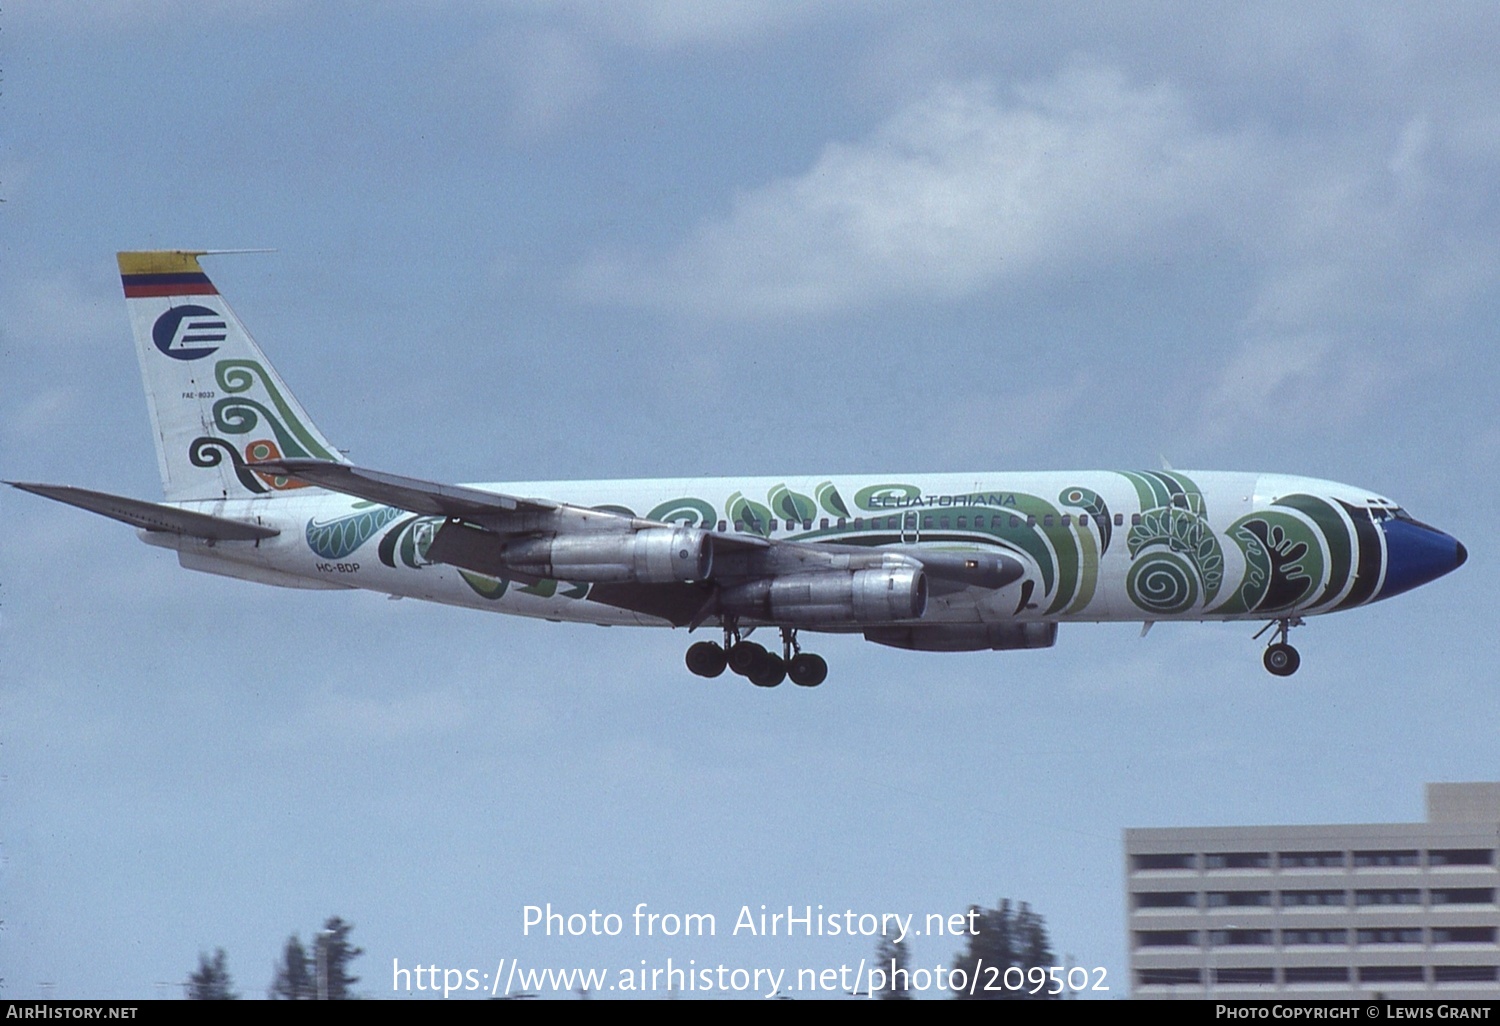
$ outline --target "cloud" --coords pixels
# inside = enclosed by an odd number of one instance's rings
[[[576,0],[565,5],[582,30],[604,34],[616,42],[632,46],[664,50],[703,46],[735,46],[748,44],[789,27],[794,27],[829,11],[827,5],[801,0],[717,0],[709,4],[696,0],[613,0],[604,4],[593,0]]]
[[[1199,127],[1183,98],[1167,85],[1136,89],[1110,70],[1074,70],[1004,97],[988,82],[941,85],[902,109],[862,140],[829,144],[807,172],[742,193],[725,216],[702,225],[678,245],[657,257],[616,252],[596,254],[580,271],[581,286],[593,297],[673,310],[737,314],[818,313],[853,307],[895,296],[953,299],[993,285],[1082,261],[1105,261],[1176,233],[1184,223],[1203,218],[1243,187],[1254,150],[1250,138]]]

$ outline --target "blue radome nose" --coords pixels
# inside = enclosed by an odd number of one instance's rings
[[[1467,550],[1461,542],[1441,531],[1408,519],[1387,519],[1382,524],[1387,542],[1387,565],[1384,583],[1378,598],[1386,598],[1425,584],[1462,566],[1467,558]]]

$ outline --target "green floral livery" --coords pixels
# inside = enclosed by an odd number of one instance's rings
[[[1119,472],[1134,496],[1137,512],[1114,511],[1099,490],[1078,484],[1061,488],[1054,501],[1025,492],[1003,491],[934,498],[912,482],[882,482],[859,488],[850,507],[831,480],[803,492],[783,482],[767,488],[763,503],[743,489],[732,492],[720,507],[699,496],[683,496],[658,503],[643,515],[650,521],[711,530],[723,529],[798,542],[829,542],[866,546],[911,544],[952,549],[990,548],[1008,553],[1028,567],[1013,614],[1039,618],[1102,615],[1120,610],[1091,610],[1106,560],[1123,579],[1125,594],[1144,619],[1175,616],[1230,617],[1254,614],[1280,615],[1324,607],[1338,608],[1368,600],[1380,567],[1379,541],[1367,511],[1302,493],[1282,497],[1270,509],[1246,514],[1216,533],[1203,492],[1189,476],[1175,471]],[[393,569],[429,566],[427,551],[443,521],[437,517],[411,515],[387,506],[357,502],[346,516],[306,522],[306,540],[312,551],[329,560],[344,559],[378,534],[380,563]],[[588,584],[544,580],[524,586],[462,569],[460,575],[474,593],[492,601],[514,591],[540,597],[587,598]],[[251,417],[248,406],[226,407],[225,423],[239,423]],[[626,506],[598,507],[627,516],[638,515]],[[1112,546],[1121,524],[1125,524],[1123,547]],[[256,406],[254,416],[269,416],[264,407]]]

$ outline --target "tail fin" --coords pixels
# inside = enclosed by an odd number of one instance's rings
[[[203,251],[120,252],[117,256],[147,397],[165,496],[170,501],[251,497],[304,487],[300,482],[254,471],[254,463],[269,459],[305,457],[346,462],[314,424],[199,265]]]

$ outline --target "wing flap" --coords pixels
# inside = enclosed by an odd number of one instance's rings
[[[258,472],[289,476],[334,491],[420,514],[449,517],[480,518],[519,513],[545,513],[559,510],[560,504],[542,499],[516,497],[458,485],[449,485],[343,464],[311,459],[282,459],[257,462],[253,468]]]
[[[235,541],[258,540],[277,536],[280,532],[276,529],[243,521],[200,513],[165,505],[68,486],[18,482],[4,482],[19,489],[111,518],[147,531],[176,534],[212,541]]]

